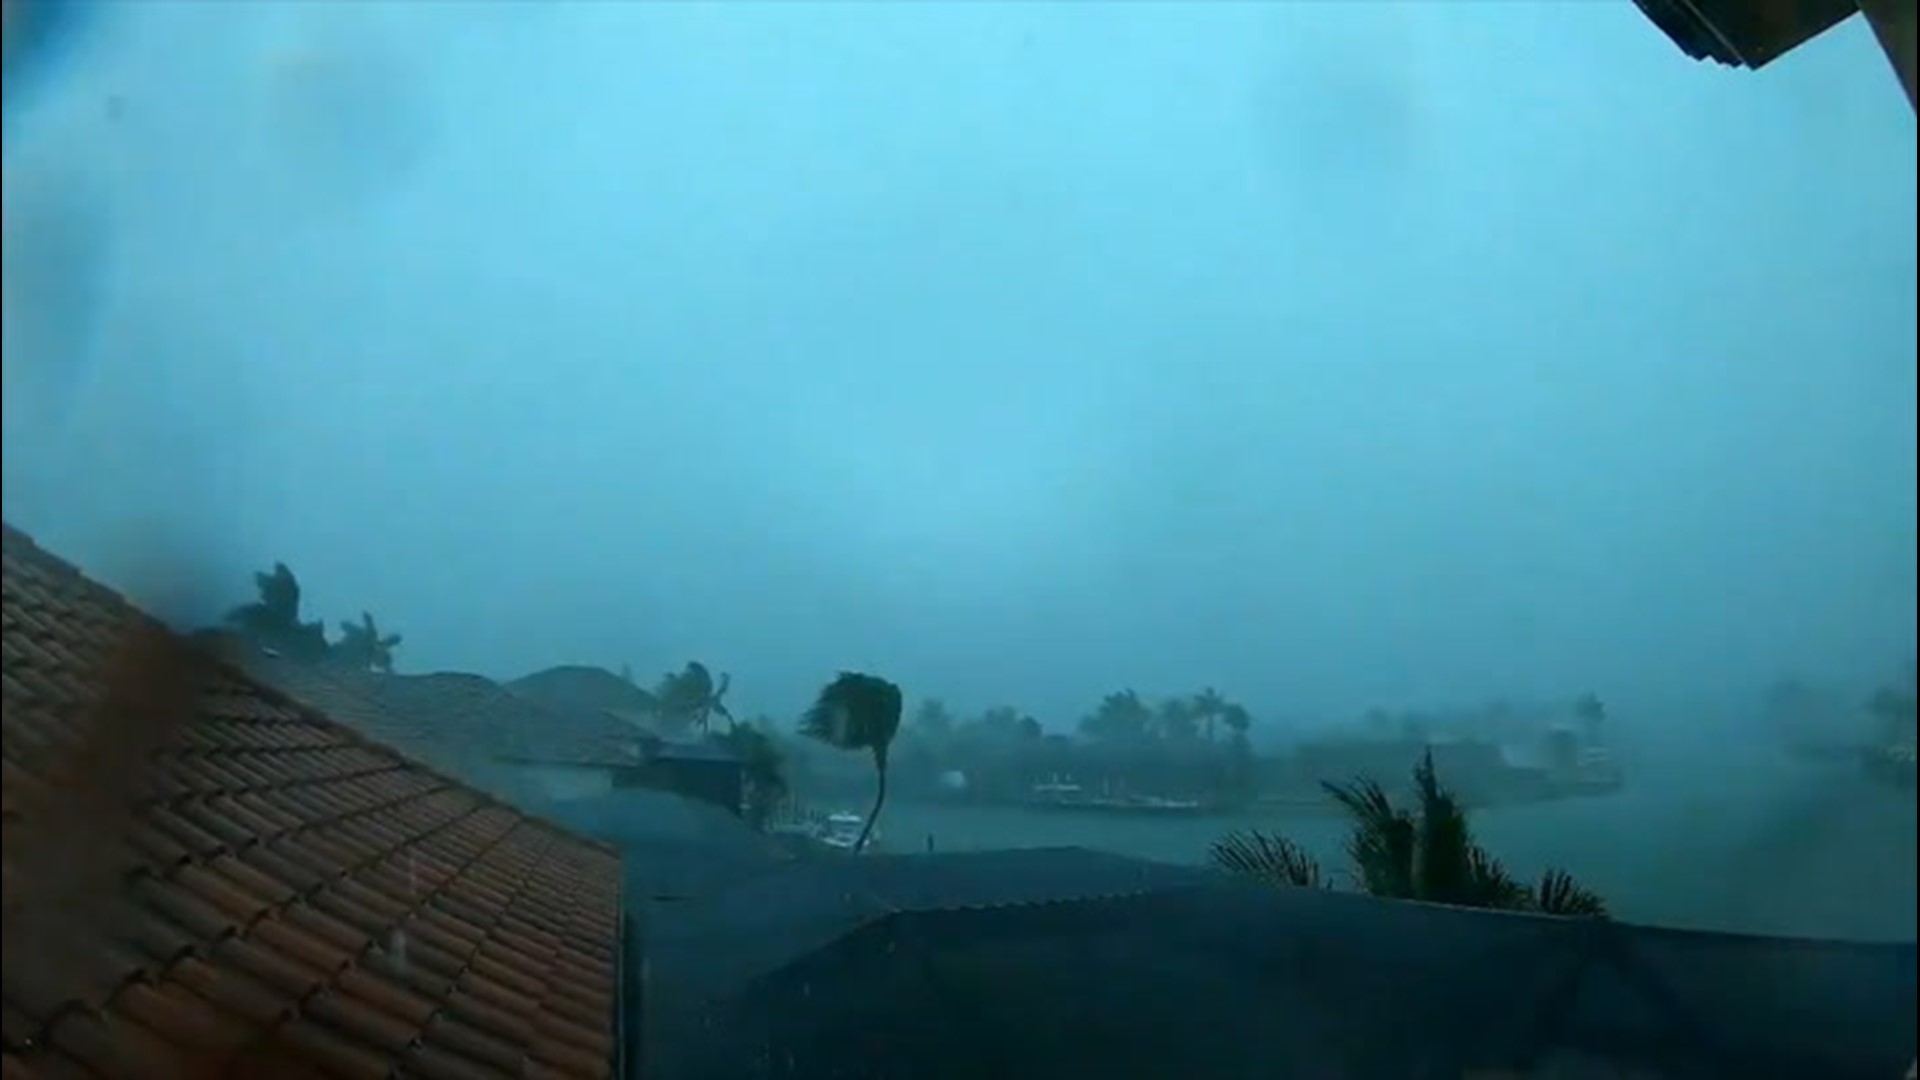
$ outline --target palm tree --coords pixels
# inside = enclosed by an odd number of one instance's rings
[[[332,648],[330,658],[356,668],[391,673],[393,669],[393,650],[404,642],[401,634],[382,635],[371,613],[363,612],[360,622],[340,621],[342,637]]]
[[[1216,721],[1222,718],[1230,704],[1215,688],[1209,687],[1194,696],[1190,705],[1190,711],[1194,718],[1199,721],[1208,742],[1214,741]]]
[[[1228,703],[1221,710],[1219,715],[1221,721],[1235,737],[1244,739],[1252,723],[1252,716],[1245,707],[1236,703]],[[1208,739],[1212,740],[1212,732],[1209,728]]]
[[[1185,699],[1176,697],[1164,700],[1157,709],[1153,724],[1154,730],[1162,739],[1178,742],[1188,742],[1198,738],[1200,731],[1199,723],[1200,717],[1196,704]]]
[[[1153,713],[1134,690],[1129,689],[1104,696],[1094,714],[1083,719],[1080,724],[1081,733],[1097,741],[1124,743],[1138,742],[1151,733],[1154,717]]]
[[[1549,869],[1534,886],[1518,882],[1472,837],[1464,808],[1438,778],[1429,752],[1414,771],[1415,807],[1397,807],[1378,783],[1366,778],[1347,784],[1323,783],[1325,790],[1349,814],[1354,826],[1346,848],[1359,887],[1371,895],[1471,907],[1533,911],[1557,915],[1605,917],[1604,901],[1559,869]],[[1323,880],[1319,865],[1286,838],[1251,830],[1217,840],[1210,850],[1211,862],[1230,873],[1278,885],[1317,885]]]
[[[663,718],[681,725],[697,727],[703,732],[708,731],[711,715],[717,714],[727,719],[730,727],[735,724],[734,718],[723,702],[724,696],[730,686],[730,675],[722,672],[717,686],[707,667],[698,661],[689,661],[681,672],[668,674],[663,677],[655,693],[657,708]]]
[[[763,722],[748,721],[732,725],[722,740],[738,754],[742,763],[746,787],[744,812],[748,821],[757,828],[764,828],[790,790],[786,775],[784,757],[768,732],[770,726]]]
[[[1222,712],[1221,720],[1230,732],[1228,747],[1228,789],[1238,798],[1251,798],[1256,786],[1254,755],[1248,735],[1253,718],[1246,708],[1236,703],[1229,703]]]
[[[277,562],[271,572],[257,572],[254,576],[259,600],[238,607],[229,612],[226,619],[229,624],[261,645],[281,651],[291,659],[314,660],[325,657],[328,651],[323,622],[304,623],[300,621],[301,589],[296,577],[286,564]]]
[[[889,749],[900,727],[903,700],[900,688],[887,680],[863,673],[843,672],[819,692],[816,700],[800,721],[800,730],[804,735],[843,750],[865,749],[871,753],[877,776],[875,800],[852,849],[857,854],[865,848],[884,805],[887,787]]]

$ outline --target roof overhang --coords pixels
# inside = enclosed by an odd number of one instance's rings
[[[1760,68],[1860,11],[1858,0],[1633,0],[1643,13],[1689,56],[1747,68]]]
[[[1688,56],[1756,70],[1783,56],[1854,15],[1864,13],[1912,103],[1915,95],[1915,0],[1634,0],[1636,6]]]

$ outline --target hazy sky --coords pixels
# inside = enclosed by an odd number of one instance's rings
[[[647,676],[697,656],[736,675],[736,707],[790,715],[837,668],[867,668],[969,707],[1017,701],[1057,725],[1120,685],[1155,693],[1215,684],[1267,715],[1595,689],[1618,702],[1750,688],[1785,669],[1863,679],[1899,669],[1915,634],[1916,120],[1864,26],[1844,26],[1760,74],[1694,63],[1625,1],[1556,3],[505,5],[144,4],[114,15],[8,124],[5,517],[49,546],[172,613],[204,619],[248,597],[250,570],[284,558],[329,621],[369,609],[407,637],[402,666],[515,676],[557,662],[632,663]]]

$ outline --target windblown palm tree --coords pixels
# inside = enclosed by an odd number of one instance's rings
[[[1081,733],[1096,741],[1115,743],[1137,743],[1146,739],[1152,733],[1154,713],[1133,689],[1107,694],[1094,713],[1080,721]]]
[[[864,849],[871,836],[886,799],[889,749],[900,727],[903,703],[901,688],[887,680],[863,673],[843,672],[822,690],[800,722],[800,731],[807,736],[840,749],[870,751],[877,775],[875,801],[852,848],[856,854]]]
[[[1515,880],[1496,859],[1473,840],[1463,805],[1439,780],[1429,752],[1414,771],[1415,807],[1397,807],[1378,783],[1365,778],[1348,784],[1324,783],[1327,793],[1346,810],[1354,823],[1347,850],[1359,888],[1372,895],[1473,907],[1533,911],[1557,915],[1606,916],[1606,907],[1599,897],[1558,869],[1549,870],[1532,887]],[[1275,884],[1316,887],[1324,880],[1319,865],[1299,847],[1283,837],[1251,830],[1228,835],[1215,843],[1210,852],[1213,863],[1227,872]]]
[[[1214,688],[1208,687],[1194,696],[1189,706],[1191,713],[1200,726],[1205,738],[1209,742],[1214,741],[1217,722],[1224,718],[1229,702]]]
[[[690,660],[682,671],[664,676],[655,694],[661,716],[676,723],[697,727],[704,732],[708,729],[712,715],[717,714],[727,719],[730,727],[736,722],[724,703],[724,696],[730,686],[730,675],[722,673],[717,685],[705,664]]]
[[[360,622],[340,621],[342,636],[331,648],[331,659],[357,668],[390,673],[393,669],[393,650],[404,642],[401,634],[382,635],[371,613],[363,612]]]
[[[1252,724],[1252,715],[1243,705],[1229,702],[1220,711],[1220,720],[1235,737],[1245,737]],[[1210,731],[1208,736],[1211,741],[1212,735]]]
[[[1183,698],[1176,697],[1163,700],[1155,711],[1152,727],[1155,734],[1163,739],[1175,742],[1191,742],[1199,737],[1201,716],[1196,703]]]
[[[327,656],[328,648],[323,623],[304,623],[300,621],[301,590],[297,578],[285,563],[276,563],[271,573],[259,572],[254,575],[259,600],[234,608],[227,616],[227,623],[261,645],[278,650],[292,659],[315,660]]]
[[[744,811],[748,821],[757,828],[764,828],[789,792],[784,757],[768,732],[770,726],[763,720],[733,724],[721,739],[735,750],[742,762],[746,787]]]

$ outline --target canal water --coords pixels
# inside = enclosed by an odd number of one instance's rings
[[[1606,897],[1618,915],[1636,922],[1770,934],[1912,941],[1916,924],[1916,812],[1912,793],[1865,785],[1851,769],[1777,762],[1712,775],[1690,770],[1646,778],[1614,796],[1475,811],[1477,836],[1518,875],[1533,876],[1551,865],[1565,869]],[[999,807],[904,802],[887,808],[881,822],[885,850],[893,852],[1059,846],[1085,846],[1164,861],[1202,863],[1213,840],[1232,829],[1254,827],[1284,833],[1322,859],[1329,870],[1344,870],[1345,822],[1328,815],[1270,812],[1228,818],[1107,816]]]

